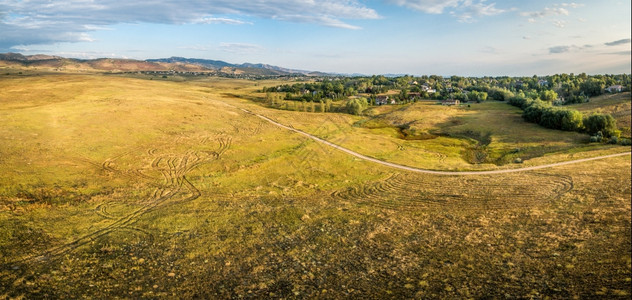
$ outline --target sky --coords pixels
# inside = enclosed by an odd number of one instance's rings
[[[0,0],[0,52],[18,52],[26,55],[43,54],[77,58],[121,58],[144,59],[176,56],[220,60],[232,63],[263,63],[294,69],[340,73],[483,76],[525,76],[567,73],[616,74],[631,72],[631,0],[571,1],[412,0],[119,0]]]

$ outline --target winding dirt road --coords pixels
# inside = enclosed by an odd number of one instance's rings
[[[569,161],[543,165],[512,169],[480,171],[440,171],[423,169],[387,162],[370,157],[356,152],[307,133],[282,124],[262,115],[257,114],[242,108],[238,108],[247,113],[256,116],[277,126],[297,133],[334,148],[361,159],[369,161],[394,168],[419,173],[442,175],[472,175],[495,174],[511,173],[528,171],[554,167],[602,159],[621,156],[631,155],[630,152],[619,153]]]

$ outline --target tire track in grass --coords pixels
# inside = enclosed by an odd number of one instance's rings
[[[573,182],[570,176],[541,173],[526,173],[519,176],[501,177],[476,176],[463,179],[463,177],[424,177],[409,173],[391,174],[385,179],[354,186],[331,192],[331,197],[359,204],[395,210],[404,209],[443,207],[449,206],[467,210],[504,209],[528,207],[545,203],[558,199],[573,189]]]
[[[170,200],[181,202],[194,200],[200,196],[201,192],[186,178],[186,174],[200,165],[220,158],[223,153],[230,148],[232,141],[231,137],[221,137],[217,139],[219,145],[214,151],[190,151],[182,156],[172,155],[160,156],[151,162],[150,168],[159,171],[162,175],[165,186],[156,188],[148,201],[144,201],[143,205],[127,215],[117,218],[108,213],[106,204],[100,204],[95,209],[95,214],[114,221],[107,226],[84,235],[68,243],[51,248],[40,254],[34,255],[7,263],[8,265],[19,263],[32,263],[50,260],[69,252],[109,234],[119,230],[125,230],[139,232],[147,236],[153,241],[153,235],[148,231],[132,226],[136,221],[143,215],[158,208],[164,203]],[[120,176],[133,177],[134,172],[124,172],[111,166],[115,160],[129,154],[125,153],[114,158],[107,158],[100,166],[105,170]],[[155,153],[157,150],[150,150],[149,153]],[[183,197],[178,199],[179,194]]]

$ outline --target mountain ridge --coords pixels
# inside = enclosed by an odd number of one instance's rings
[[[44,54],[26,55],[8,52],[10,53],[0,53],[0,65],[42,68],[51,68],[57,70],[66,70],[124,72],[137,71],[166,71],[189,72],[205,72],[232,75],[277,76],[290,75],[317,76],[338,76],[341,75],[316,71],[297,70],[261,63],[248,63],[236,64],[218,60],[173,56],[168,58],[144,59],[146,60],[118,58],[102,58],[90,59],[68,58]]]

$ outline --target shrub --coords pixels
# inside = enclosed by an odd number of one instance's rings
[[[603,135],[601,131],[598,131],[596,134],[590,137],[590,142],[601,142],[603,139]]]
[[[510,91],[506,89],[502,88],[497,88],[495,87],[488,90],[488,98],[490,98],[494,100],[504,101],[508,100],[513,97],[514,97],[514,94]]]
[[[583,94],[577,95],[571,95],[565,98],[564,106],[565,105],[576,103],[584,103],[589,102],[589,98],[582,93]]]
[[[565,109],[560,111],[561,117],[561,129],[567,131],[579,131],[583,129],[583,115],[579,111],[573,110],[569,110]]]
[[[602,132],[603,136],[608,137],[613,136],[617,136],[621,133],[617,129],[616,125],[616,121],[611,115],[607,114],[600,114],[596,113],[598,114],[593,114],[583,119],[583,124],[587,132],[592,135],[596,134],[598,132]]]
[[[620,146],[621,145],[626,146],[630,146],[632,145],[632,141],[630,139],[624,138],[623,138],[619,139]]]
[[[508,103],[514,106],[518,107],[522,109],[524,109],[529,105],[526,105],[528,98],[524,96],[525,95],[521,93],[521,94],[515,96],[508,99]]]
[[[550,105],[550,104],[546,102],[539,100],[535,100],[532,104],[525,108],[523,113],[522,115],[525,120],[529,122],[536,123],[540,124],[541,118],[544,111],[546,109],[551,106]]]

